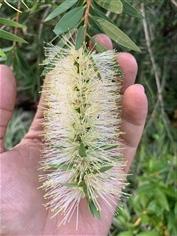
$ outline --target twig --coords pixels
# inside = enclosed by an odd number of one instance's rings
[[[150,58],[152,64],[152,68],[154,73],[156,83],[158,94],[158,99],[160,103],[161,108],[161,112],[162,111],[164,107],[162,93],[160,82],[160,79],[157,66],[155,60],[152,50],[151,46],[151,42],[149,34],[149,32],[148,28],[145,14],[144,3],[142,3],[141,6],[141,10],[143,18],[143,25],[144,31],[146,42],[147,47]]]
[[[177,4],[176,0],[171,0],[171,2],[176,8],[177,6]]]
[[[22,4],[29,10],[29,8],[26,3],[22,0],[21,0]]]
[[[151,62],[153,71],[154,73],[157,89],[158,95],[158,99],[157,101],[152,115],[154,116],[158,106],[159,104],[160,106],[162,118],[164,125],[165,128],[168,136],[174,147],[174,141],[171,133],[169,128],[168,127],[168,121],[167,116],[164,109],[164,104],[162,94],[162,87],[160,81],[159,73],[158,72],[158,68],[156,64],[155,60],[151,46],[151,41],[147,24],[145,12],[144,5],[144,3],[142,3],[141,6],[141,10],[143,18],[143,25],[145,37],[147,47]],[[152,120],[151,121],[152,123]]]
[[[92,0],[86,0],[86,8],[84,16],[84,23],[85,31],[85,35],[86,37],[87,29],[87,28],[89,24],[89,14],[92,3]]]
[[[50,8],[51,7],[47,6],[46,10],[45,10],[40,22],[39,27],[38,36],[38,40],[40,40],[41,35],[44,23],[44,20],[48,14],[50,10]]]
[[[156,116],[157,110],[159,106],[160,101],[159,100],[158,98],[157,100],[154,107],[152,112],[150,116],[147,124],[145,128],[146,131],[151,125]],[[165,80],[166,76],[164,74],[162,79],[161,86],[161,92],[163,92],[165,85]]]
[[[15,21],[18,23],[19,22],[20,12],[19,10],[21,6],[21,2],[19,0],[18,4],[17,9],[18,10],[16,14]],[[17,35],[18,31],[18,29],[19,28],[15,27],[14,32],[15,35]],[[14,49],[17,44],[14,40],[13,45]]]
[[[10,7],[16,11],[20,13],[23,13],[18,9],[16,8],[8,2],[6,1],[8,0],[4,0],[4,4],[5,3]]]

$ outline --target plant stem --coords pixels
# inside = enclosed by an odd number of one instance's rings
[[[84,16],[84,22],[85,34],[85,38],[86,38],[88,26],[89,24],[89,14],[92,3],[92,0],[86,0],[86,8]]]
[[[175,0],[171,0],[171,2],[176,8],[177,6],[177,1]]]
[[[18,10],[16,14],[15,20],[18,24],[20,15],[20,10],[21,4],[19,0],[17,10]],[[18,32],[18,28],[16,26],[13,33],[14,33],[16,36]],[[13,45],[14,49],[17,44],[14,40]]]
[[[168,120],[167,116],[165,112],[164,103],[162,93],[162,88],[160,80],[160,76],[158,72],[159,71],[155,59],[151,45],[151,40],[147,23],[146,18],[145,10],[144,5],[144,3],[142,3],[141,6],[141,11],[143,18],[143,25],[145,37],[147,48],[150,58],[152,66],[152,69],[154,73],[157,90],[157,97],[158,95],[157,102],[157,106],[160,105],[160,108],[163,121],[164,125],[166,129],[166,131],[170,140],[171,140],[172,146],[174,147],[174,151],[176,154],[176,150],[174,142],[173,137],[168,127]],[[154,111],[156,112],[156,107]],[[153,115],[154,117],[154,114]]]
[[[4,0],[4,4],[5,3],[10,7],[16,11],[20,13],[22,13],[22,11],[21,11],[12,5],[8,2],[6,1],[8,0]]]

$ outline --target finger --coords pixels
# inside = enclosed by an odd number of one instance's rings
[[[29,140],[34,141],[41,142],[42,132],[43,116],[43,95],[44,97],[43,93],[40,98],[39,105],[38,103],[37,111],[30,127],[28,132],[27,133],[24,137],[22,141],[22,142],[26,142],[24,141]]]
[[[117,61],[123,73],[123,83],[121,93],[124,93],[127,88],[131,85],[134,84],[136,77],[138,68],[136,60],[130,53],[121,52],[123,53],[118,53],[117,57]]]
[[[4,152],[4,139],[7,126],[9,121],[12,116],[12,113],[15,105],[16,91],[16,82],[13,74],[9,67],[8,67],[4,65],[0,65],[0,95],[1,93],[0,100],[0,152]]]
[[[144,127],[147,114],[148,107],[147,98],[145,94],[143,86],[138,84],[136,84],[127,88],[123,96],[122,105],[123,109],[122,120],[122,130],[124,134],[122,135],[123,141],[123,143],[125,147],[124,151],[124,155],[127,161],[127,167],[126,171],[128,171],[139,143],[141,138]]]
[[[91,39],[89,42],[89,46],[90,50],[93,50],[95,48],[95,44],[94,42],[98,42],[100,44],[105,48],[109,50],[113,49],[113,45],[111,40],[107,35],[103,34],[98,34],[93,37],[93,41]]]
[[[137,63],[135,58],[129,53],[123,52],[117,54],[117,61],[123,73],[123,84],[121,92],[124,93],[124,92],[130,85],[134,84],[136,77],[138,69]],[[94,40],[100,43],[101,45],[109,50],[113,49],[113,45],[111,40],[107,35],[103,34],[98,34],[94,36]],[[89,48],[93,49],[94,45],[92,41],[90,41],[89,46]]]

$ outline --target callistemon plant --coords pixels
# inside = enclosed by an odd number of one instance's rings
[[[139,50],[129,37],[122,32],[117,26],[110,22],[108,16],[122,13],[124,6],[129,10],[137,11],[126,1],[112,0],[89,0],[85,1],[69,0],[65,0],[49,14],[46,21],[50,20],[59,15],[63,14],[59,21],[55,26],[54,31],[61,39],[58,45],[50,45],[46,50],[46,56],[45,65],[46,77],[43,88],[44,97],[43,148],[41,162],[42,175],[39,176],[42,183],[41,188],[45,191],[46,207],[52,210],[53,216],[60,214],[64,217],[61,223],[68,223],[76,211],[79,215],[80,200],[85,199],[93,217],[100,217],[102,210],[100,202],[104,203],[109,208],[120,196],[125,180],[124,168],[125,162],[121,154],[122,148],[119,142],[121,133],[120,129],[121,121],[121,107],[120,103],[121,97],[120,93],[123,77],[116,59],[116,52],[113,50],[104,51],[102,46],[92,42],[93,46],[103,52],[96,53],[94,49],[90,51],[87,47],[88,42],[96,32],[103,32],[119,44],[133,50]]]

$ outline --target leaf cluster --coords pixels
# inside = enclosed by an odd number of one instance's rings
[[[19,92],[27,91],[23,96],[25,101],[27,96],[31,96],[33,100],[37,99],[41,84],[41,80],[40,76],[42,72],[42,67],[40,66],[44,58],[44,50],[43,50],[45,42],[58,44],[64,48],[64,44],[61,36],[65,35],[66,38],[74,37],[76,40],[76,50],[86,41],[92,39],[98,51],[102,51],[106,49],[95,42],[94,38],[90,38],[97,33],[106,31],[113,40],[119,44],[121,48],[127,47],[133,50],[139,50],[135,43],[121,30],[117,27],[116,16],[125,15],[135,17],[140,20],[140,12],[130,4],[128,0],[124,1],[107,1],[93,0],[88,13],[88,22],[86,23],[85,15],[88,4],[89,1],[81,0],[72,0],[56,1],[46,0],[40,1],[28,0],[24,1],[18,0],[9,0],[1,2],[0,11],[0,61],[9,65],[13,65],[17,78],[20,78],[20,87]],[[112,30],[109,29],[111,24]]]
[[[114,224],[112,235],[125,236],[159,236],[166,235],[175,236],[177,232],[175,220],[177,215],[177,205],[176,184],[177,162],[177,150],[170,150],[171,144],[168,140],[165,128],[160,117],[157,118],[159,123],[155,122],[153,137],[153,141],[149,142],[149,137],[144,137],[139,153],[139,159],[134,166],[134,170],[139,175],[132,180],[130,176],[130,181],[133,188],[134,189],[132,195],[120,208],[113,224]],[[132,191],[130,185],[128,191]]]
[[[77,49],[81,46],[85,39],[86,41],[92,37],[95,34],[99,32],[107,34],[111,39],[122,46],[135,51],[140,51],[139,47],[121,30],[109,19],[109,13],[113,13],[115,15],[125,13],[132,15],[136,17],[141,17],[141,15],[128,1],[124,0],[125,1],[117,0],[89,0],[85,1],[71,0],[66,0],[58,6],[46,17],[45,22],[49,21],[61,15],[61,17],[55,26],[53,32],[58,36],[68,32],[75,28],[79,29],[78,30],[76,38]]]

